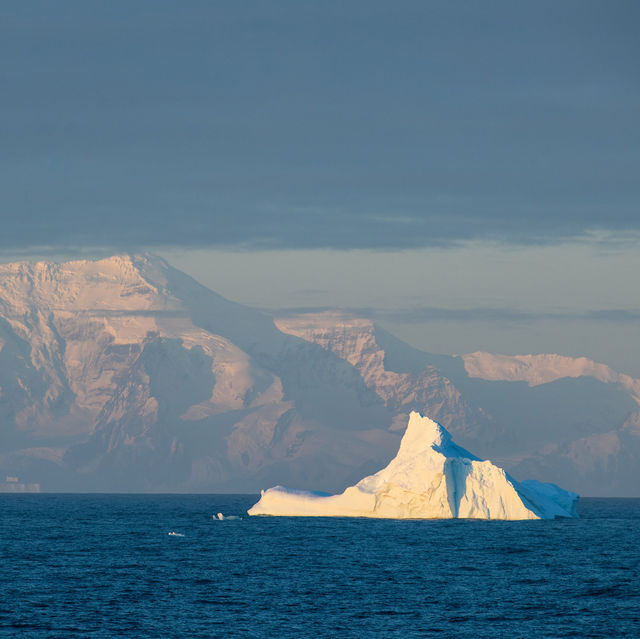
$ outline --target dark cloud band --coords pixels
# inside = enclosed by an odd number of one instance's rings
[[[0,59],[10,62],[3,67],[0,130],[0,191],[2,195],[0,250],[43,245],[66,250],[81,246],[131,250],[154,246],[278,248],[396,248],[446,245],[474,238],[547,243],[597,229],[621,231],[640,228],[640,139],[637,126],[639,41],[636,31],[640,10],[638,2],[554,1],[515,3],[505,0],[483,4],[441,1],[299,3],[285,0],[246,3],[192,2],[188,10],[172,2],[114,0],[107,9],[72,0],[58,4],[38,0],[6,4],[0,26]]]

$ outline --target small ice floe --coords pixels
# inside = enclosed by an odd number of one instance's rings
[[[226,516],[219,512],[219,513],[216,514],[212,516],[213,519],[223,521],[221,520],[229,521],[236,520],[240,520],[243,518],[242,517],[234,515],[228,515]]]
[[[179,537],[184,537],[185,535],[181,533],[173,531],[171,531],[167,534],[170,536]]]

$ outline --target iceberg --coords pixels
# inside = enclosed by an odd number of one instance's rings
[[[443,519],[456,518],[509,520],[548,519],[559,517],[577,517],[576,510],[578,495],[552,484],[532,480],[517,482],[502,469],[488,461],[484,461],[457,445],[444,427],[417,412],[412,412],[396,457],[383,469],[373,475],[364,478],[340,494],[334,495],[318,492],[298,490],[277,486],[262,492],[260,500],[248,511],[248,515],[361,517],[405,519]]]
[[[218,521],[227,521],[242,520],[242,517],[234,515],[224,515],[220,512],[219,511],[216,515],[212,515],[213,520]]]

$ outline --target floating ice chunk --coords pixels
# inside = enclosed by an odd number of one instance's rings
[[[221,513],[216,513],[218,514],[211,517],[215,520],[223,520],[227,521],[240,520],[242,519],[242,517],[234,515],[228,515],[226,516]]]
[[[577,494],[563,490],[554,485],[533,481],[518,483],[500,468],[487,461],[483,461],[454,443],[449,433],[438,423],[416,412],[412,412],[397,455],[385,468],[348,488],[341,494],[336,495],[289,489],[279,485],[262,492],[260,500],[248,511],[249,515],[375,517],[380,518],[464,518],[513,520],[576,517]]]

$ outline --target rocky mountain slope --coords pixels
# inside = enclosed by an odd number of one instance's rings
[[[400,341],[369,320],[331,312],[277,318],[276,324],[282,330],[317,344],[350,362],[361,374],[365,382],[384,402],[404,419],[408,411],[416,410],[431,416],[445,426],[463,446],[497,462],[515,476],[554,482],[587,495],[639,495],[640,487],[640,380],[619,374],[607,367],[587,359],[545,355],[507,356],[479,352],[459,357],[426,354]]]
[[[157,258],[119,256],[104,260],[54,263],[20,263],[0,266],[0,474],[18,476],[53,490],[253,490],[284,475],[296,480],[303,472],[309,481],[336,485],[376,459],[383,460],[396,444],[397,436],[387,430],[391,414],[350,365],[321,348],[280,332],[269,317],[223,299]]]
[[[629,494],[630,480],[636,477],[639,430],[637,381],[597,366],[558,360],[553,355],[511,360],[481,353],[459,358],[426,354],[405,344],[366,320],[326,313],[274,319],[224,299],[160,259],[148,256],[118,256],[97,261],[17,263],[0,266],[0,475],[40,484],[44,490],[167,491],[253,491],[278,483],[336,491],[386,464],[396,451],[409,411],[416,409],[442,422],[462,445],[498,462],[512,473],[555,482],[584,494]]]

